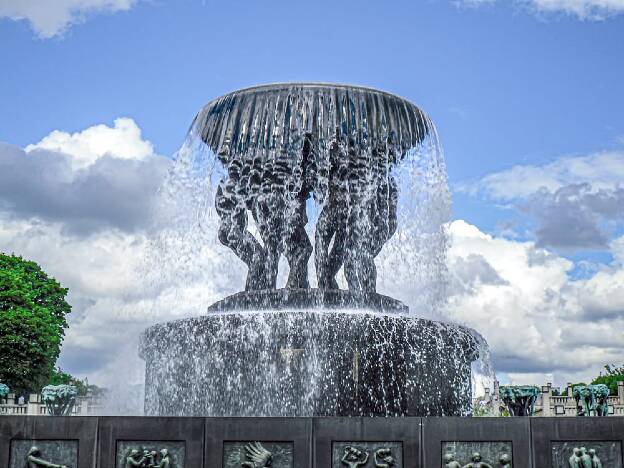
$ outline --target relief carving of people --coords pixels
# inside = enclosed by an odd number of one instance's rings
[[[479,452],[474,452],[471,458],[471,463],[466,464],[463,468],[493,468],[491,465],[482,461],[482,457]]]
[[[142,451],[138,449],[131,449],[125,458],[124,468],[140,467],[141,468],[174,468],[171,455],[167,449],[163,449],[159,452],[155,450],[143,449]]]
[[[503,453],[499,459],[499,462],[501,466],[501,467],[506,468],[504,467],[511,468],[512,468],[512,461],[511,457],[507,454],[505,453],[504,455]]]
[[[591,463],[591,468],[602,468],[602,464],[599,458],[596,454],[596,453],[595,449],[589,449],[588,453]]]
[[[45,460],[41,457],[41,451],[36,446],[32,446],[27,455],[27,467],[30,468],[42,467],[51,468],[69,468],[65,465],[62,465],[53,463]]]
[[[591,460],[584,447],[579,448],[578,446],[573,449],[573,453],[569,459],[570,468],[592,468]]]
[[[351,446],[345,447],[343,456],[341,460],[342,463],[350,468],[355,468],[366,465],[368,461],[369,457],[369,453],[356,448]]]
[[[453,453],[448,453],[444,455],[443,459],[444,463],[445,463],[444,468],[462,468],[460,462],[456,461],[455,454]]]
[[[374,456],[374,462],[376,467],[381,468],[389,468],[393,467],[396,463],[396,461],[392,455],[392,452],[390,448],[381,448],[376,450]]]

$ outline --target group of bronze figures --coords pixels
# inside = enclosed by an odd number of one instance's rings
[[[338,289],[336,275],[343,266],[349,290],[374,292],[376,288],[376,269],[374,260],[383,246],[395,233],[397,226],[397,208],[398,188],[390,169],[396,157],[390,145],[379,145],[369,157],[359,153],[353,140],[334,139],[329,148],[329,163],[324,177],[327,181],[326,187],[319,189],[318,176],[313,160],[314,147],[308,134],[303,145],[299,167],[290,167],[294,162],[289,161],[283,165],[272,163],[263,168],[246,167],[240,156],[236,156],[227,142],[219,149],[218,157],[227,169],[227,175],[221,181],[216,194],[216,210],[220,218],[219,240],[233,251],[248,267],[246,290],[275,289],[280,256],[284,255],[290,265],[286,288],[309,288],[307,264],[313,250],[319,289]],[[320,210],[313,247],[305,228],[308,221],[305,204],[312,196]],[[248,229],[248,212],[254,218],[262,243],[257,240]],[[258,178],[254,184],[254,172]]]
[[[596,450],[592,449],[587,450],[585,447],[575,447],[571,456],[569,459],[569,468],[604,468],[599,458],[596,453]]]
[[[483,460],[483,458],[479,452],[474,452],[471,457],[471,461],[466,464],[460,463],[456,458],[455,453],[448,453],[443,456],[444,468],[512,468],[512,460],[511,456],[505,453],[501,454],[498,461],[498,465],[495,467]]]
[[[266,86],[237,91],[221,97],[206,105],[195,120],[192,131],[200,136],[216,157],[222,170],[215,201],[216,210],[220,219],[219,240],[237,255],[248,267],[246,290],[275,289],[280,255],[284,255],[290,265],[286,288],[308,288],[307,262],[313,250],[319,289],[337,289],[336,275],[342,266],[350,291],[375,291],[376,273],[374,259],[397,228],[397,186],[395,170],[399,164],[404,163],[409,150],[418,146],[433,130],[433,125],[420,109],[407,101],[387,93],[358,87],[309,84],[284,84]],[[306,202],[312,198],[319,213],[313,247],[305,228],[307,223]],[[250,215],[256,223],[260,239],[256,239],[248,228]]]
[[[577,407],[577,416],[608,416],[609,412],[608,399],[610,392],[608,386],[601,384],[596,385],[582,386],[575,386],[573,389],[573,395],[576,401]]]
[[[510,416],[530,416],[533,414],[535,405],[539,394],[539,388],[534,386],[501,386],[499,389],[499,394],[502,400],[509,412]]]
[[[603,384],[598,384],[594,385],[581,385],[573,387],[573,396],[576,401],[578,416],[608,416],[609,412],[608,398],[610,393],[608,387]],[[529,416],[533,415],[537,398],[540,392],[538,387],[532,386],[500,386],[499,393],[501,399],[508,409],[510,416]]]

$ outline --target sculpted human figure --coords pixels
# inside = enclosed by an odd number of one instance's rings
[[[40,459],[41,453],[37,446],[34,446],[29,449],[27,456],[27,464],[28,468],[44,467],[49,468],[69,468],[65,465],[62,465],[49,462],[41,458]]]
[[[374,458],[374,462],[376,467],[381,468],[390,468],[397,463],[392,455],[391,449],[387,448],[381,448],[375,451]]]
[[[512,468],[512,463],[511,465],[512,460],[510,456],[509,455],[505,453],[506,454],[502,454],[499,459],[499,462],[502,468],[503,467]]]
[[[588,453],[591,463],[591,468],[602,468],[602,464],[596,453],[595,449],[589,449]]]
[[[581,447],[580,450],[581,454],[580,459],[581,457],[581,463],[582,468],[592,468],[591,461],[591,459],[585,447]]]
[[[309,196],[309,189],[305,183],[307,166],[304,162],[311,147],[307,139],[302,148],[301,161],[295,160],[289,155],[278,155],[276,162],[271,159],[249,160],[243,155],[232,151],[227,138],[218,152],[219,159],[227,167],[227,176],[222,179],[216,193],[215,206],[220,222],[218,237],[221,243],[231,249],[248,267],[246,290],[275,289],[280,255],[286,255],[290,268],[286,288],[308,288],[307,263],[312,251],[312,245],[305,230],[307,222],[306,201]],[[248,229],[248,211],[252,214],[263,243],[258,242]]]
[[[467,464],[462,468],[493,468],[490,464],[483,462],[480,453],[476,452],[474,452],[471,459],[471,463]]]
[[[348,446],[345,447],[343,456],[341,462],[346,465],[350,468],[356,468],[360,466],[364,466],[368,462],[369,456],[369,452],[364,452],[354,447]]]
[[[571,456],[569,459],[570,468],[591,468],[591,465],[586,465],[583,459],[584,452],[582,448],[575,447]]]
[[[241,468],[271,468],[273,461],[273,457],[272,453],[265,449],[258,441],[254,443],[250,443],[245,446],[246,456],[249,460],[241,464]]]
[[[448,453],[444,455],[443,460],[445,464],[444,467],[447,468],[462,468],[460,463],[455,459],[455,454],[453,453]]]
[[[154,464],[152,468],[171,468],[172,463],[171,461],[171,457],[167,449],[164,449],[160,450],[160,457],[161,457],[159,462]]]
[[[126,458],[125,468],[138,467],[144,466],[146,459],[137,449],[132,449]]]
[[[395,233],[397,226],[398,189],[394,177],[390,172],[390,161],[394,161],[394,155],[385,144],[378,145],[373,154],[374,164],[364,161],[365,156],[359,153],[353,141],[344,142],[338,130],[329,152],[329,161],[327,193],[314,196],[321,199],[322,209],[318,219],[315,237],[315,263],[320,289],[339,289],[335,277],[343,265],[349,290],[375,292],[376,288],[377,271],[374,261],[384,245]]]

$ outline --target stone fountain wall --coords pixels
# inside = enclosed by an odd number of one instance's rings
[[[24,417],[0,416],[0,468],[24,468],[27,450],[37,445],[41,459],[71,468],[126,468],[128,456],[136,449],[140,457],[144,450],[158,463],[163,456],[161,451],[166,448],[171,468],[258,468],[269,465],[259,464],[250,457],[269,456],[272,468],[375,468],[442,468],[445,454],[453,453],[461,466],[469,464],[474,451],[481,453],[482,461],[496,468],[503,467],[499,460],[506,453],[516,468],[569,468],[569,459],[575,446],[594,449],[604,468],[622,468],[622,449],[624,445],[624,418],[452,418],[173,418],[151,417]],[[353,457],[344,461],[346,453]]]

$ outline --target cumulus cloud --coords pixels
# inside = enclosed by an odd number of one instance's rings
[[[152,202],[169,164],[169,159],[154,154],[152,144],[141,139],[140,131],[132,119],[117,119],[113,127],[98,125],[72,135],[56,130],[36,144],[27,146],[25,150],[12,145],[0,144],[0,209],[8,216],[19,219],[38,219],[62,223],[65,229],[74,233],[89,234],[97,230],[113,228],[131,232],[145,227],[148,221]]]
[[[28,153],[43,150],[69,155],[73,169],[88,167],[103,156],[110,155],[118,159],[135,160],[144,160],[155,153],[152,144],[142,138],[141,130],[131,118],[116,118],[112,127],[102,124],[96,125],[72,134],[63,131],[55,130],[35,144],[28,145],[24,150]]]
[[[492,200],[509,204],[519,209],[523,216],[528,214],[535,224],[533,228],[538,245],[571,251],[587,249],[605,249],[612,234],[624,219],[624,152],[602,152],[584,156],[562,158],[542,166],[529,165],[515,166],[511,169],[487,175],[476,183],[458,186],[458,191],[475,196],[483,196]]]
[[[624,13],[624,0],[514,0],[513,3],[518,6],[526,8],[540,15],[547,14],[564,14],[574,16],[581,20],[585,20],[596,21],[603,20],[612,16]],[[474,7],[495,3],[498,0],[460,0],[453,3],[465,6]]]
[[[567,273],[575,266],[572,262],[536,245],[532,242],[520,242],[492,236],[463,221],[455,221],[450,225],[451,243],[449,254],[449,270],[453,278],[479,277],[485,269],[494,272],[495,281],[472,281],[471,288],[452,289],[447,312],[448,317],[479,330],[490,344],[496,371],[512,375],[517,382],[527,376],[544,375],[544,382],[554,374],[556,382],[563,383],[569,379],[589,378],[597,374],[604,364],[624,361],[624,270],[621,263],[616,262],[602,268],[593,276],[585,280],[571,280]],[[614,248],[619,248],[621,240],[613,243]]]
[[[70,135],[58,131],[26,149],[4,144],[0,148],[0,251],[16,253],[39,262],[43,268],[69,288],[73,310],[59,365],[95,384],[110,386],[122,379],[129,384],[142,384],[145,369],[137,354],[140,332],[153,323],[201,314],[209,304],[242,288],[246,267],[215,239],[217,220],[208,216],[199,221],[197,212],[183,209],[186,202],[203,194],[160,191],[170,201],[182,204],[182,209],[167,211],[168,227],[155,232],[145,228],[154,193],[171,163],[154,153],[151,145],[140,137],[137,124],[123,123],[112,127],[98,126]],[[450,224],[451,246],[447,261],[450,278],[450,298],[444,316],[477,329],[489,340],[496,369],[519,381],[538,376],[561,383],[586,379],[596,374],[604,364],[624,361],[624,236],[605,244],[615,259],[610,265],[599,266],[586,279],[573,281],[568,275],[576,264],[533,242],[522,242],[488,235],[463,220]],[[418,315],[421,291],[415,290],[409,274],[396,274],[397,268],[391,261],[379,266],[380,290],[406,301]],[[603,204],[601,192],[592,188],[575,195],[599,197],[586,203]],[[404,255],[411,244],[402,241],[396,255]],[[547,194],[554,195],[569,182],[565,180]],[[182,186],[196,187],[193,181],[184,179]],[[107,138],[95,137],[106,132]]]
[[[476,183],[459,185],[458,190],[474,195],[483,194],[496,199],[506,201],[527,197],[543,189],[551,193],[565,186],[584,183],[589,183],[595,191],[601,189],[612,190],[620,186],[624,180],[624,152],[620,151],[593,153],[586,156],[564,157],[540,166],[534,165],[518,165],[506,170],[487,175]]]
[[[14,20],[25,20],[29,22],[36,35],[45,39],[63,34],[71,25],[83,22],[90,16],[99,13],[111,13],[128,10],[135,4],[137,0],[55,0],[51,1],[41,0],[0,0],[0,18],[5,17]]]

